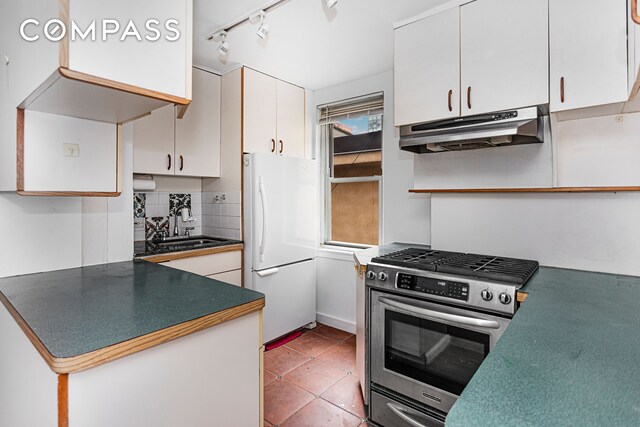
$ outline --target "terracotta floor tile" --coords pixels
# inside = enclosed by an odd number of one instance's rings
[[[265,419],[264,423],[264,427],[273,427],[273,425],[267,421]]]
[[[278,377],[274,374],[265,370],[264,373],[264,385],[266,386],[277,378]]]
[[[284,346],[264,353],[264,369],[276,375],[281,376],[310,360],[310,357]]]
[[[355,372],[356,366],[356,348],[352,345],[341,343],[320,354],[317,358],[327,363],[332,366],[345,371],[346,372]]]
[[[334,340],[338,341],[342,341],[348,338],[352,335],[348,332],[337,329],[323,324],[319,324],[314,330],[313,332],[324,337]]]
[[[314,399],[314,396],[306,391],[286,381],[276,380],[265,387],[264,396],[264,419],[275,425],[279,425]]]
[[[359,427],[369,427],[370,425],[366,422],[363,423],[358,426]]]
[[[353,335],[352,336],[343,341],[342,343],[354,346],[355,348],[356,344],[356,337],[357,336]]]
[[[288,343],[286,346],[309,356],[316,356],[321,353],[336,345],[337,341],[323,337],[314,333],[306,333],[298,338]]]
[[[359,379],[352,375],[348,375],[324,392],[321,396],[322,398],[339,407],[346,410],[355,415],[361,418],[366,418],[366,413],[362,396]]]
[[[285,375],[284,379],[318,396],[345,376],[344,372],[316,359],[308,362]]]
[[[356,427],[361,423],[361,419],[359,419],[353,415],[321,399],[315,399],[282,424],[281,427]]]

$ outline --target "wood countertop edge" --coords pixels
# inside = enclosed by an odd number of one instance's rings
[[[81,355],[67,358],[58,358],[53,356],[26,322],[4,295],[0,291],[0,300],[7,309],[51,369],[55,374],[68,374],[82,371],[99,366],[106,363],[191,334],[210,328],[234,319],[263,309],[265,305],[265,299],[263,298],[233,307],[157,331]]]
[[[521,291],[517,291],[516,295],[517,299],[517,302],[522,303],[524,303],[528,297],[529,294],[526,292]]]
[[[229,245],[185,251],[175,252],[164,254],[137,257],[140,259],[156,263],[161,263],[176,260],[188,258],[235,251],[242,251],[244,247],[243,244],[236,244],[232,245]]]

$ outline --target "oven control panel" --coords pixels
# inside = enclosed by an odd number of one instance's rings
[[[469,301],[469,285],[468,283],[445,280],[428,277],[416,276],[402,273],[398,273],[397,277],[396,286],[399,289],[409,290],[442,297],[450,298],[463,301]]]

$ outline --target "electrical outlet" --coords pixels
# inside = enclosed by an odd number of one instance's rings
[[[624,121],[624,117],[623,115],[619,115],[615,117],[615,122],[618,123],[623,123]]]
[[[74,144],[64,143],[63,146],[63,156],[68,157],[79,157],[79,144]]]

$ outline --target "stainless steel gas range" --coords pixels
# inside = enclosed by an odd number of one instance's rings
[[[504,332],[517,308],[516,293],[539,268],[537,261],[432,250],[423,248],[409,248],[372,259],[366,271],[367,299],[368,383],[370,391],[370,420],[384,427],[401,427],[443,426],[446,415],[488,354]]]

